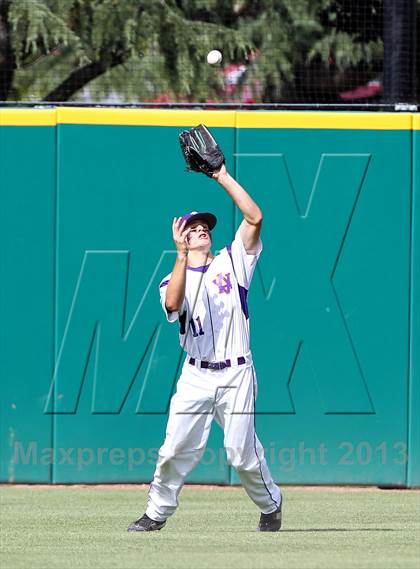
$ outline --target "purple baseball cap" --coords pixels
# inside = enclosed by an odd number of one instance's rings
[[[211,213],[207,212],[198,212],[194,211],[186,214],[182,216],[179,223],[181,225],[186,219],[186,226],[193,222],[197,220],[202,220],[206,222],[210,231],[214,228],[217,223],[217,217]]]

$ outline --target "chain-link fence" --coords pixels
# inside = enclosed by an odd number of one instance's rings
[[[401,103],[415,104],[420,100],[416,56],[416,32],[420,24],[420,0],[144,0],[0,0],[0,99],[4,102],[49,102],[123,105],[128,104],[189,105],[193,104],[258,106],[263,104],[336,106],[345,105],[393,105]],[[220,64],[207,64],[207,52],[217,48],[224,56]]]

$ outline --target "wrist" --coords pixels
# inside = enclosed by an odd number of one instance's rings
[[[223,163],[222,165],[218,171],[214,173],[213,174],[213,178],[220,183],[221,183],[222,180],[228,177],[228,173],[225,165]]]
[[[220,184],[222,184],[229,176],[228,172],[226,170],[222,172],[218,172],[214,177],[216,181]]]
[[[180,261],[186,261],[188,256],[188,251],[177,251],[177,259]]]

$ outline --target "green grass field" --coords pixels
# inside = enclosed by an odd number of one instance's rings
[[[12,487],[2,486],[1,491],[1,554],[0,565],[2,569],[35,568],[49,569],[70,568],[118,569],[143,568],[230,568],[332,568],[336,569],[391,568],[420,568],[420,522],[419,518],[420,492],[376,489],[284,488],[283,530],[279,533],[263,534],[254,531],[260,514],[241,488],[185,487],[180,496],[180,508],[162,531],[145,534],[127,533],[127,524],[143,513],[147,495],[147,487]]]

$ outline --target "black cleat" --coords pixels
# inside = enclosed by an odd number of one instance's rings
[[[139,532],[146,531],[153,531],[160,530],[166,525],[166,520],[161,522],[153,520],[146,515],[148,514],[144,514],[141,518],[133,522],[128,526],[127,531],[131,532],[135,531]]]
[[[280,530],[282,522],[282,518],[281,503],[279,507],[276,511],[268,514],[261,513],[259,524],[256,530],[263,532],[275,532]]]

